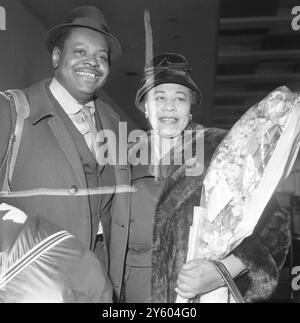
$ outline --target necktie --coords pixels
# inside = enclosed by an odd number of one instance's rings
[[[85,122],[88,127],[86,134],[84,134],[85,139],[90,149],[94,155],[97,161],[98,156],[97,155],[97,130],[93,121],[91,112],[90,107],[86,106],[82,106],[84,107],[80,110],[82,115]],[[103,234],[103,228],[100,220],[97,235]]]
[[[90,149],[96,158],[97,152],[97,130],[94,123],[90,109],[90,107],[86,106],[85,106],[80,110],[83,118],[86,123],[87,128],[87,132],[84,134],[83,134],[88,145]]]

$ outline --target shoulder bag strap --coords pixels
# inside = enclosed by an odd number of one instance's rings
[[[12,109],[15,108],[15,115],[13,110],[12,113],[12,128],[14,131],[12,132],[8,149],[8,158],[5,176],[2,190],[10,192],[10,185],[13,174],[22,136],[23,128],[24,124],[24,120],[29,117],[30,113],[30,109],[28,101],[25,94],[20,90],[16,89],[14,90],[8,90],[4,91],[13,99],[11,101]]]
[[[215,261],[213,262],[218,272],[223,279],[230,292],[237,303],[245,303],[243,297],[240,292],[231,275],[224,264],[223,263],[218,261]]]

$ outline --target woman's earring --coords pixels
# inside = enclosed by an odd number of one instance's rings
[[[58,66],[57,62],[53,62],[53,66],[55,70]]]
[[[191,122],[193,117],[192,116],[192,115],[191,113],[189,118]]]
[[[147,120],[149,116],[148,112],[145,112],[145,115],[144,115]]]

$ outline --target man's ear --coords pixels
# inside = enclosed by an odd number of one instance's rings
[[[52,64],[55,70],[58,67],[60,58],[61,51],[60,50],[58,47],[54,47],[54,48],[52,52]]]

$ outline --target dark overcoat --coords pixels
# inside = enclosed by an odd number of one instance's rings
[[[56,111],[49,93],[49,86],[50,80],[44,80],[24,90],[28,98],[30,106],[30,117],[25,120],[23,134],[12,180],[12,191],[19,191],[35,190],[40,188],[53,189],[64,189],[70,193],[66,196],[38,196],[11,198],[0,198],[0,202],[5,202],[21,209],[27,214],[41,215],[72,234],[76,237],[88,248],[93,249],[95,242],[95,228],[101,219],[108,247],[110,243],[111,208],[114,208],[115,217],[120,217],[128,211],[128,193],[116,194],[112,205],[113,194],[102,195],[99,205],[99,216],[96,222],[91,217],[88,196],[77,196],[78,189],[87,189],[87,184],[81,159],[75,144],[65,124]],[[0,163],[2,170],[8,143],[11,132],[11,109],[9,99],[1,95],[0,100]],[[112,166],[108,172],[109,167],[105,166],[101,173],[100,180],[100,185],[114,187],[118,185],[129,185],[128,167]],[[119,118],[109,105],[97,97],[95,104],[101,120],[103,129],[107,129],[113,131],[118,139]],[[104,245],[104,251],[107,259],[107,249]]]

